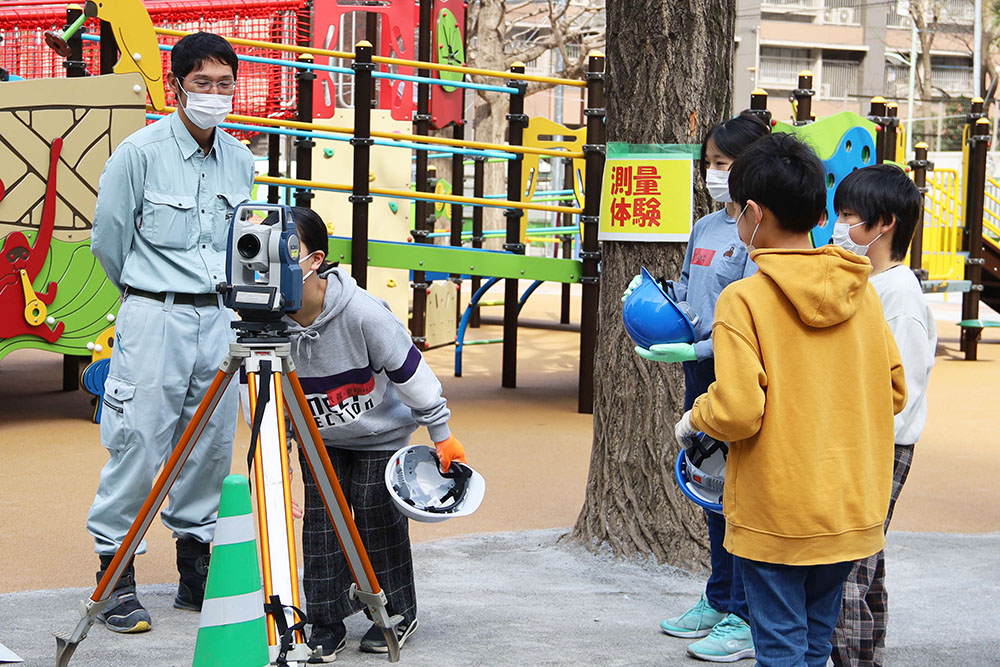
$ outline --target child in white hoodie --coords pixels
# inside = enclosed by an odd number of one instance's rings
[[[937,333],[933,317],[914,273],[903,263],[918,221],[923,218],[922,196],[912,181],[894,165],[876,165],[854,171],[838,186],[834,202],[839,217],[834,230],[833,241],[846,249],[869,258],[872,266],[870,282],[880,297],[885,317],[894,337],[903,364],[909,401],[901,413],[895,416],[895,453],[890,503],[884,526],[887,531],[895,503],[909,472],[914,447],[927,420],[927,388],[937,343]],[[885,638],[887,622],[887,595],[884,583],[885,571],[884,552],[856,561],[844,585],[841,615],[833,637],[833,661],[837,666],[883,665],[885,661]]]

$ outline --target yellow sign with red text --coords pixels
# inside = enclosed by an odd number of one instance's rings
[[[690,155],[669,154],[661,156],[654,154],[611,156],[606,160],[601,201],[599,240],[655,242],[686,242],[691,232],[693,211],[693,160]]]

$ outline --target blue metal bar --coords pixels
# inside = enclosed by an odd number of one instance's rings
[[[524,292],[519,300],[517,313],[519,314],[525,303],[532,294],[544,281],[536,280]]]
[[[575,191],[571,189],[564,189],[562,190],[536,191],[533,195],[532,199],[545,196],[552,196],[571,195],[575,194]],[[483,196],[486,198],[492,198],[503,199],[508,196],[505,194],[488,194]]]
[[[470,320],[471,316],[485,292],[498,282],[499,278],[494,277],[487,280],[473,295],[464,313],[460,322],[456,337],[455,360],[455,366],[454,377],[461,377],[462,373],[462,351],[464,344],[464,335]]]
[[[405,81],[443,86],[450,86],[462,88],[512,94],[517,92],[517,88],[470,82],[445,80],[433,78],[376,71],[372,73],[373,78]],[[313,63],[307,63],[298,61],[237,54],[237,59],[241,61],[319,71],[324,71],[348,75],[353,75],[354,71],[349,68]],[[81,37],[86,40],[100,42],[100,36],[86,34]],[[159,44],[159,50],[164,51],[172,51],[173,45]]]
[[[547,235],[551,236],[568,235],[574,235],[580,232],[579,226],[565,227],[529,228],[527,232],[527,236],[537,235],[542,236]],[[483,233],[486,238],[505,235],[505,230],[488,230]],[[433,232],[428,234],[428,238],[437,238],[450,236],[450,232]],[[462,232],[463,239],[472,238],[472,232]]]
[[[318,131],[311,131],[236,123],[221,123],[220,127],[234,130],[303,137],[327,139],[344,142],[350,142],[352,137],[348,135],[343,135]],[[463,155],[475,155],[493,158],[506,159],[514,159],[514,154],[472,149],[452,148],[444,149]],[[375,139],[373,144],[378,145],[416,150],[429,150],[425,145],[408,142],[379,139]],[[146,113],[146,119],[157,120],[166,116],[162,114]]]

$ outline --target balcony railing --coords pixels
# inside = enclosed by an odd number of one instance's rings
[[[932,67],[931,74],[931,82],[932,96],[936,98],[945,95],[955,97],[968,97],[972,95],[972,68],[956,67]],[[909,68],[905,66],[887,65],[885,70],[886,78],[886,94],[893,97],[904,97],[908,94],[909,82]]]
[[[930,14],[932,8],[938,9],[939,25],[972,25],[975,18],[975,10],[973,0],[918,0],[925,3],[928,10],[925,14]],[[911,28],[911,19],[908,14],[901,15],[897,14],[897,3],[889,3],[888,26],[893,27]]]
[[[858,92],[858,79],[860,66],[857,62],[824,60],[822,64],[820,98],[831,100],[845,100]]]
[[[819,11],[823,8],[823,0],[761,0],[761,11],[767,13],[767,12],[778,13],[815,13]]]
[[[766,56],[761,55],[760,60],[760,69],[758,73],[758,85],[765,87],[780,87],[794,89],[797,85],[799,72],[812,66],[811,60],[801,58]]]

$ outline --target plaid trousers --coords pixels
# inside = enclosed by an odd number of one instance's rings
[[[885,639],[888,616],[887,593],[884,583],[885,571],[884,551],[880,551],[872,556],[856,561],[844,585],[841,614],[832,639],[833,648],[831,657],[836,667],[881,667],[885,662]],[[896,501],[908,475],[913,455],[913,445],[896,445],[895,450],[891,494],[887,517],[884,526],[887,531]]]
[[[380,585],[387,595],[389,615],[401,614],[408,622],[416,618],[416,603],[412,559],[408,534],[408,521],[393,504],[384,482],[385,468],[394,451],[359,451],[326,447],[348,503],[352,509],[358,530]],[[305,492],[305,503],[302,534],[304,562],[304,589],[309,620],[315,625],[334,625],[365,607],[359,601],[348,599],[348,591],[354,580],[312,474],[300,453],[301,466]]]

